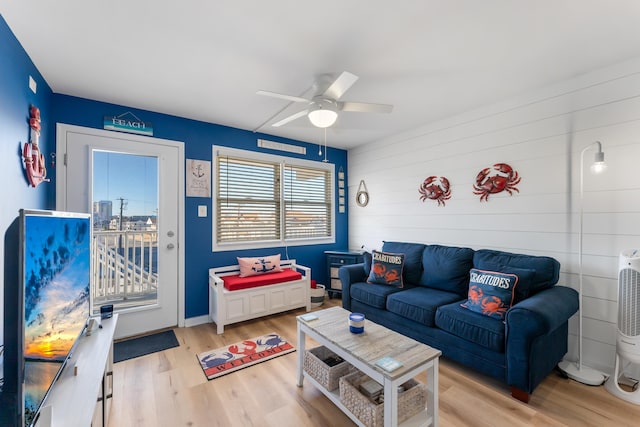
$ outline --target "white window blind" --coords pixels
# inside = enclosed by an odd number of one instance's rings
[[[224,156],[220,156],[216,159],[218,163],[217,195],[217,218],[216,237],[217,243],[274,240],[280,239],[280,213],[281,209],[280,184],[280,164]]]
[[[284,177],[285,239],[325,237],[331,236],[331,222],[332,208],[330,186],[331,182],[329,170],[325,170],[286,164],[284,168]]]

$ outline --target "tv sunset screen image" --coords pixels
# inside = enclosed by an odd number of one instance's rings
[[[85,325],[89,315],[90,249],[90,221],[88,217],[64,217],[41,215],[26,215],[24,219],[24,303],[25,325],[24,333],[25,381],[25,414],[27,418],[36,411],[55,377]]]

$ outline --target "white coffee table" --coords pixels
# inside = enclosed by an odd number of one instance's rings
[[[340,401],[339,392],[327,390],[304,371],[305,339],[307,335],[339,356],[384,387],[384,426],[398,426],[398,386],[422,372],[427,372],[427,408],[400,425],[405,426],[438,425],[438,365],[441,351],[421,343],[368,320],[365,324],[365,331],[361,334],[353,334],[349,331],[348,318],[350,312],[340,307],[333,307],[311,313],[318,317],[313,320],[303,320],[304,315],[297,317],[298,345],[298,386],[302,387],[304,378],[308,379],[359,426],[363,425]],[[402,366],[394,371],[388,372],[376,366],[375,362],[385,356],[389,356],[401,362]]]

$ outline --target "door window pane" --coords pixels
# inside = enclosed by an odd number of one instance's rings
[[[92,282],[92,292],[94,313],[98,313],[101,305],[113,304],[115,309],[130,308],[157,304],[158,286],[157,255],[158,193],[158,157],[137,155],[95,150],[93,154],[93,185],[92,192],[94,275]]]

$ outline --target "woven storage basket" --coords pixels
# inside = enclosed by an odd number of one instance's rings
[[[364,424],[368,427],[382,427],[384,423],[384,403],[377,404],[373,402],[359,391],[359,385],[371,378],[358,371],[350,374],[341,378],[339,382],[340,394],[340,399],[344,406],[360,420]],[[398,424],[414,416],[425,408],[427,397],[426,387],[421,383],[412,378],[403,384],[405,391],[398,394]]]
[[[319,346],[306,351],[304,359],[304,370],[320,384],[329,391],[333,391],[339,387],[339,378],[347,374],[352,371],[352,367],[348,362],[344,361],[334,366],[328,366],[323,360],[336,355],[324,346]]]

